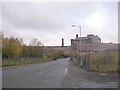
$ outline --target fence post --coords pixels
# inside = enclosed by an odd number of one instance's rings
[[[14,60],[14,65],[16,65],[16,60]]]
[[[16,59],[15,61],[15,66],[16,64]]]
[[[89,62],[88,57],[89,59],[89,54],[86,52],[85,56],[86,60],[86,69],[89,70]]]
[[[106,54],[106,71],[108,71],[108,51]]]
[[[9,59],[7,60],[8,62],[8,67],[9,65]]]
[[[35,57],[34,59],[34,64],[35,62]]]
[[[81,59],[80,57],[80,67],[82,68],[83,67],[82,56],[83,55],[80,55]]]
[[[24,66],[25,64],[25,59],[23,62]]]
[[[89,51],[88,57],[89,61],[89,70],[91,69],[90,66],[91,67],[90,63],[91,64],[90,52]]]

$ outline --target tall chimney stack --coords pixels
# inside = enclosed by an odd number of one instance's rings
[[[64,47],[64,39],[62,37],[62,47]]]
[[[76,38],[78,38],[78,34],[76,34]]]

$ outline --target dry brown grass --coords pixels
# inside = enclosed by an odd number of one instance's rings
[[[84,56],[82,56],[83,60],[82,58],[83,62],[83,68],[87,68],[86,69],[91,71],[106,72],[118,72],[119,69],[120,71],[120,67],[118,70],[118,60],[120,57],[120,53],[119,55],[117,51],[107,51],[105,52],[92,52],[92,53],[88,55],[88,54]],[[81,57],[78,56],[74,57],[74,58],[73,62],[78,66],[80,66],[80,58]]]
[[[90,70],[94,71],[107,72],[117,72],[118,70],[118,52],[116,51],[117,52],[112,51],[108,51],[106,52],[94,52],[91,54],[90,55]]]

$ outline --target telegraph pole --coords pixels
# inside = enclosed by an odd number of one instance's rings
[[[82,69],[82,46],[81,45],[82,45],[81,32],[81,26],[79,26],[80,31],[80,51],[79,49],[80,55],[80,66]]]
[[[72,25],[72,27],[79,27],[80,33],[80,49],[78,49],[78,44],[77,47],[77,49],[79,50],[80,54],[79,52],[80,56],[80,66],[82,69],[82,48],[81,44],[82,46],[81,42],[82,44],[81,35],[81,26],[78,26]]]

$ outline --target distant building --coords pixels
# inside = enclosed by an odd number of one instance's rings
[[[75,39],[71,39],[71,46],[70,50],[71,49],[70,51],[71,55],[71,59],[73,62],[74,63],[78,65],[80,65],[81,69],[82,68],[90,69],[88,68],[90,64],[90,62],[88,66],[88,61],[89,63],[91,59],[92,60],[90,57],[90,53],[91,54],[94,52],[100,52],[98,53],[104,52],[108,52],[112,51],[113,52],[117,52],[117,54],[119,50],[120,52],[120,44],[116,43],[118,44],[112,43],[101,43],[101,39],[96,35],[90,34],[91,35],[87,35],[87,37],[78,37],[78,36],[77,34]]]
[[[100,37],[99,37],[96,35],[90,34],[86,36],[88,37],[78,37],[78,34],[76,34],[76,38],[75,39],[71,39],[71,49],[72,53],[76,54],[77,52],[78,54],[84,52],[99,51],[104,51],[108,50],[106,51],[110,50],[108,51],[113,50],[111,51],[115,50],[114,51],[117,50],[118,50],[118,45],[120,44],[108,43],[101,43],[101,41]]]
[[[96,35],[90,34],[86,36],[88,37],[78,37],[78,34],[76,34],[76,38],[75,39],[71,39],[71,44],[76,43],[81,43],[79,42],[84,43],[101,43],[101,39]]]

